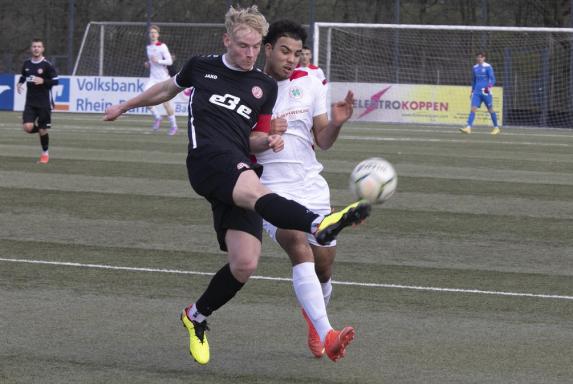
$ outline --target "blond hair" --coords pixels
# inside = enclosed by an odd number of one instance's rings
[[[156,24],[151,24],[148,30],[148,31],[155,30],[156,30],[159,34],[160,30],[159,26],[155,25]]]
[[[269,25],[263,14],[260,13],[256,5],[253,5],[247,8],[238,8],[230,7],[225,16],[225,26],[228,34],[233,34],[238,28],[246,26],[252,28],[263,36],[264,36],[268,33]]]

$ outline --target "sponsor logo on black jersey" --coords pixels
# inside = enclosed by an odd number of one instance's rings
[[[210,97],[209,101],[213,104],[223,107],[230,110],[234,110],[240,115],[246,118],[246,119],[250,119],[250,115],[252,111],[252,109],[243,104],[238,104],[242,101],[240,98],[231,94],[226,94],[222,96],[220,95],[214,94]]]

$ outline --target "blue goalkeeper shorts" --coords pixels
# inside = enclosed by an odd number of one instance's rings
[[[479,91],[474,91],[471,101],[471,107],[481,108],[480,107],[483,102],[489,110],[491,108],[493,107],[493,97],[491,93],[487,94],[485,94]]]

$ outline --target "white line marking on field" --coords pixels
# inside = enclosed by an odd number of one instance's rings
[[[380,132],[421,133],[434,133],[449,134],[459,136],[461,135],[457,127],[451,127],[449,128],[445,127],[441,129],[437,128],[412,128],[410,125],[402,128],[388,127],[380,126],[382,127],[370,127],[352,126],[349,130],[363,131]],[[570,134],[557,134],[522,132],[508,132],[508,128],[503,130],[503,136],[519,136],[548,137],[571,138],[573,137],[571,128],[566,128],[562,129],[556,128],[551,128],[546,130],[552,133],[552,131],[568,133]],[[481,132],[472,131],[472,135],[477,135],[492,136],[488,129]]]
[[[449,288],[414,286],[395,284],[368,283],[341,281],[333,281],[332,283],[336,285],[341,285],[378,288],[399,289],[438,292],[443,292],[469,294],[476,294],[502,296],[524,297],[535,298],[565,300],[573,300],[573,296],[546,294],[538,294],[517,292],[492,291],[473,289]],[[116,266],[101,264],[89,264],[70,262],[52,261],[25,259],[18,259],[0,258],[0,261],[9,262],[47,265],[66,266],[98,269],[161,273],[165,273],[189,275],[212,276],[215,274],[210,272],[190,271],[170,269]],[[274,277],[254,275],[249,279],[274,281],[291,282],[292,278]]]
[[[569,147],[570,145],[566,143],[551,143],[529,142],[502,141],[492,140],[446,139],[419,138],[395,137],[362,136],[346,135],[340,135],[339,138],[346,140],[375,141],[413,142],[440,142],[463,143],[480,143],[508,145],[523,145],[542,146],[546,146]]]

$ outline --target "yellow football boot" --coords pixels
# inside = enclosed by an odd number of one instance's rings
[[[354,224],[358,224],[370,215],[371,208],[371,204],[364,200],[349,205],[340,211],[334,212],[325,216],[318,226],[317,230],[314,234],[316,239],[319,244],[324,245],[333,241],[341,230],[346,227]]]
[[[491,132],[491,135],[495,135],[500,134],[501,130],[498,127],[494,127]]]
[[[181,320],[185,328],[188,330],[190,339],[190,353],[192,356],[198,363],[203,365],[208,363],[210,359],[210,353],[209,346],[205,332],[209,329],[206,321],[199,323],[190,320],[187,314],[187,308],[185,308],[181,315]]]
[[[464,128],[459,128],[460,132],[467,134],[471,134],[471,127],[468,126]]]

